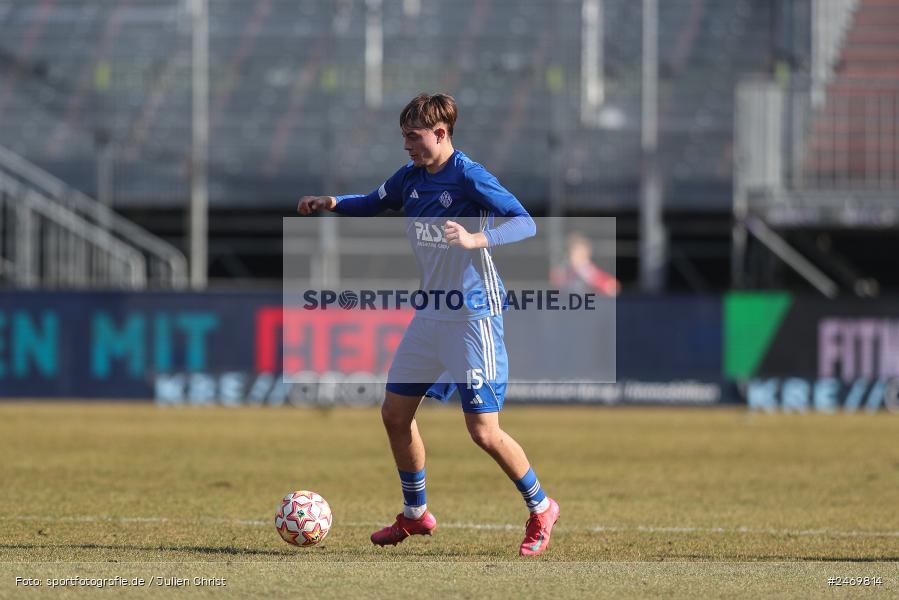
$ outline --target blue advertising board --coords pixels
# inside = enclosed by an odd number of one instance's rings
[[[189,397],[211,402],[284,403],[292,395],[312,394],[302,383],[287,387],[281,380],[284,339],[299,343],[299,357],[310,357],[307,363],[296,366],[318,390],[325,382],[358,381],[368,396],[379,395],[378,384],[410,315],[385,310],[349,320],[336,311],[328,314],[312,311],[291,320],[300,330],[286,331],[281,293],[217,293],[30,292],[14,291],[0,294],[0,398],[56,398],[160,400]],[[608,330],[580,331],[567,348],[559,348],[559,364],[578,354],[580,361],[617,360],[617,382],[720,384],[722,347],[720,298],[713,297],[624,297],[617,302],[617,356],[608,357],[590,353],[595,337],[609,335]],[[557,388],[586,402],[615,402],[628,398],[628,388],[638,401],[648,389],[665,395],[661,387],[635,386],[592,390]],[[528,348],[540,347],[540,339],[523,340],[514,349],[521,373],[527,373]]]

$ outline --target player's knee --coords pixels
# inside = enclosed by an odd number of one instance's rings
[[[481,448],[488,451],[496,448],[500,440],[500,430],[496,428],[482,427],[475,427],[468,429],[472,440]]]
[[[402,410],[398,410],[386,402],[381,408],[381,412],[382,420],[386,429],[390,431],[404,430],[410,427],[412,419],[408,416],[408,411]]]

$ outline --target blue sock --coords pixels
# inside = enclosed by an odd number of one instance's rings
[[[540,512],[540,509],[545,507],[549,503],[545,502],[546,496],[532,468],[529,468],[526,474],[519,480],[515,482],[516,486],[521,493],[528,508],[532,512]]]
[[[414,518],[420,518],[422,510],[414,510],[426,505],[425,478],[425,469],[415,472],[410,472],[399,470],[404,499],[405,510],[404,511],[407,517]]]

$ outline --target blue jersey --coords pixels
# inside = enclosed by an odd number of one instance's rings
[[[338,196],[334,212],[354,216],[374,216],[388,209],[403,210],[406,218],[406,232],[421,272],[421,290],[429,293],[429,301],[415,316],[446,320],[473,320],[501,314],[505,289],[494,264],[488,248],[469,250],[449,246],[444,237],[443,226],[448,219],[458,222],[469,232],[483,231],[490,247],[513,242],[532,236],[536,233],[535,223],[516,197],[507,190],[481,165],[471,160],[460,151],[455,151],[441,171],[433,174],[411,162],[401,168],[376,190],[367,195]],[[509,218],[495,227],[494,217]]]

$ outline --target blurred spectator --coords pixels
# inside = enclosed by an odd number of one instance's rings
[[[614,276],[597,266],[592,259],[592,245],[589,239],[581,233],[572,231],[567,240],[567,259],[565,264],[553,267],[550,274],[552,284],[562,289],[579,292],[586,292],[595,291],[607,296],[617,296],[620,291],[620,283]]]

